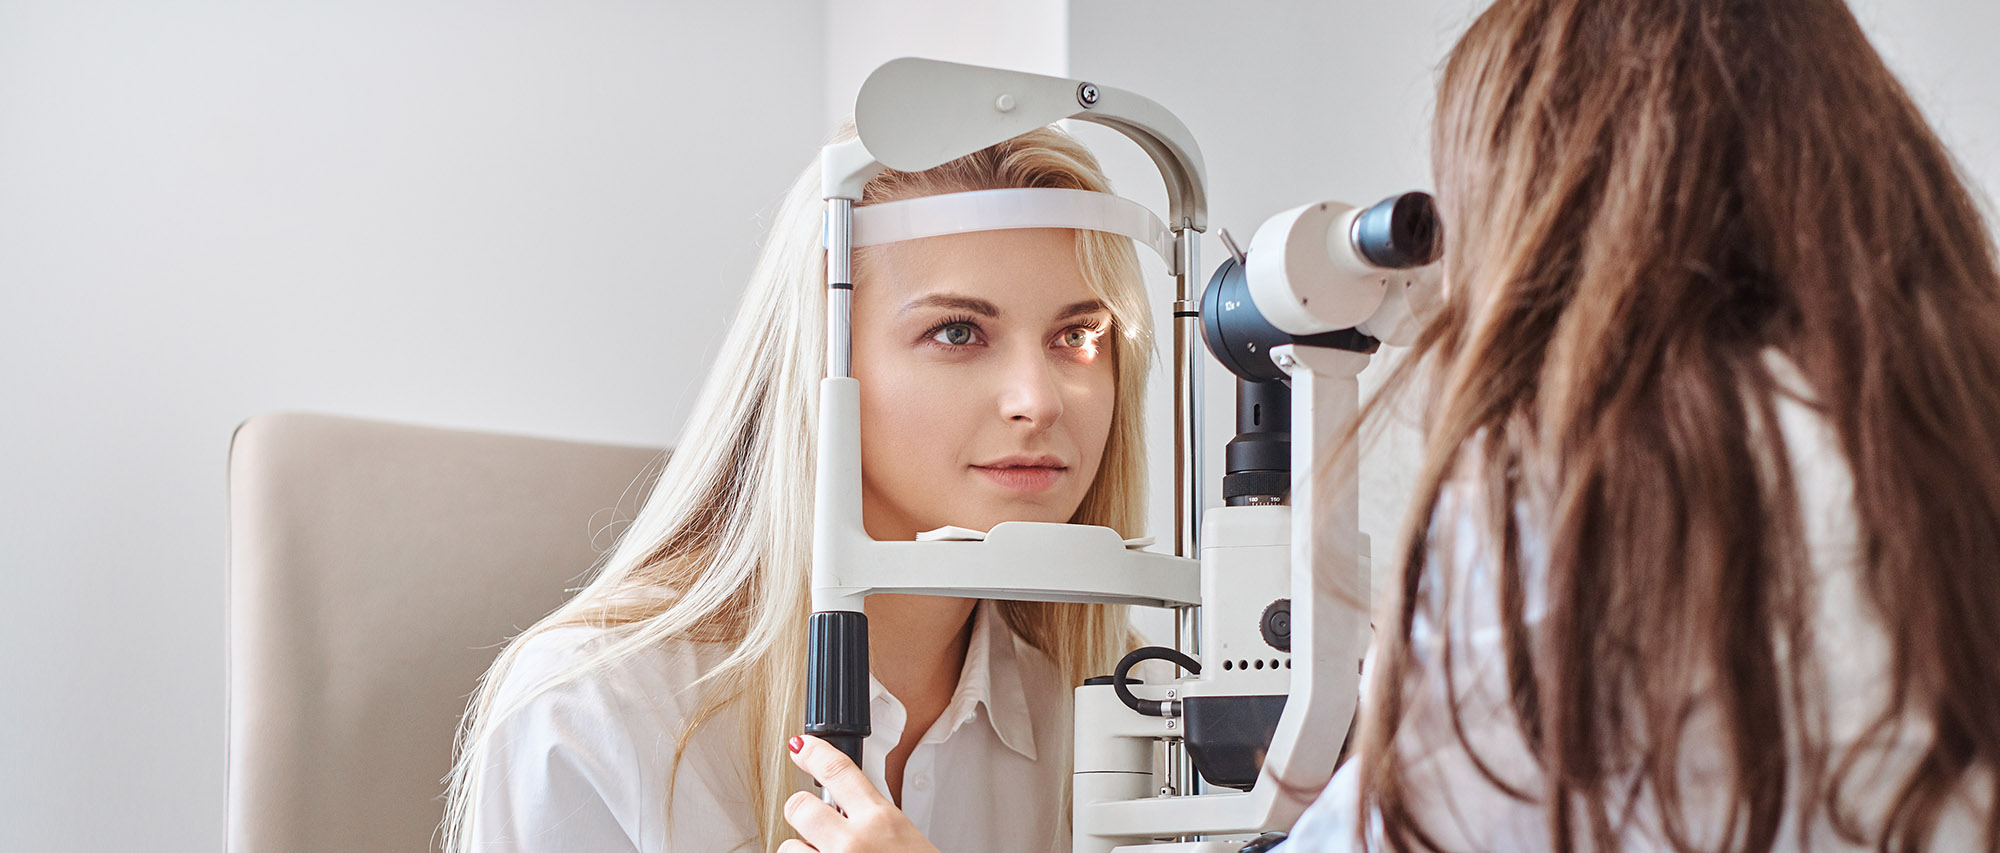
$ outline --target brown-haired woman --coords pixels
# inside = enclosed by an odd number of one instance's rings
[[[1401,376],[1434,388],[1413,534],[1380,627],[1360,755],[1297,826],[1287,849],[1345,847],[1362,840],[1395,849],[1997,849],[1992,776],[2000,756],[2000,282],[1989,232],[1949,156],[1840,0],[1500,0],[1479,17],[1448,58],[1440,86],[1433,159],[1447,236],[1447,303]]]

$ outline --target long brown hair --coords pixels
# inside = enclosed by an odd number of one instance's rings
[[[1438,603],[1439,505],[1448,480],[1469,473],[1492,566],[1511,703],[1541,790],[1519,790],[1473,756],[1490,783],[1543,809],[1556,847],[1613,847],[1630,808],[1643,797],[1671,846],[1770,850],[1789,811],[1802,805],[1852,841],[1892,849],[1922,848],[1961,781],[2000,765],[2000,279],[1988,230],[1947,153],[1840,0],[1500,0],[1480,16],[1447,58],[1440,85],[1432,156],[1446,235],[1446,304],[1394,381],[1431,387],[1426,453],[1380,646],[1363,738],[1364,795],[1391,848],[1435,848],[1394,743],[1418,682],[1439,677],[1409,646],[1420,611],[1452,630]],[[1778,387],[1762,355],[1773,348],[1798,367],[1852,472],[1860,595],[1889,638],[1888,705],[1871,736],[1886,739],[1898,718],[1927,722],[1932,739],[1878,821],[1857,820],[1840,794],[1855,766],[1816,738],[1811,573],[1796,490],[1772,403]],[[1732,781],[1697,798],[1726,806],[1691,826],[1683,774],[1687,747],[1718,750]],[[1523,622],[1530,587],[1547,597],[1538,625]],[[1987,817],[1987,847],[2000,849],[2000,819]],[[1524,523],[1547,548],[1524,556]]]

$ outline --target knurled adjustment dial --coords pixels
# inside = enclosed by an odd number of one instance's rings
[[[1260,619],[1260,632],[1264,641],[1278,651],[1290,653],[1291,645],[1290,603],[1289,598],[1276,600],[1266,607]]]

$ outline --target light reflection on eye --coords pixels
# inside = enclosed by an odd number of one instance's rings
[[[1079,350],[1082,357],[1086,360],[1093,360],[1099,352],[1098,342],[1105,332],[1104,327],[1076,326],[1065,331],[1060,340],[1063,347]]]

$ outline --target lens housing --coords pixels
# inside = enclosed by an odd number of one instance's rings
[[[1204,341],[1211,354],[1235,376],[1253,382],[1287,380],[1289,375],[1271,360],[1270,353],[1274,347],[1292,344],[1333,348],[1372,354],[1379,346],[1376,340],[1354,329],[1348,329],[1314,335],[1294,336],[1275,327],[1260,313],[1251,294],[1245,269],[1231,257],[1217,268],[1202,296],[1200,311]]]
[[[1443,246],[1441,225],[1433,198],[1424,192],[1410,192],[1381,201],[1356,216],[1350,237],[1356,251],[1371,265],[1388,269],[1405,269],[1425,266],[1437,260]]]

